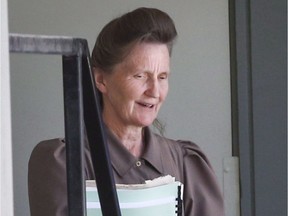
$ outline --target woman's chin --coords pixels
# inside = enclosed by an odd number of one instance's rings
[[[152,125],[152,124],[155,119],[156,118],[151,119],[151,118],[147,119],[142,119],[138,121],[139,126],[144,127],[146,127]]]

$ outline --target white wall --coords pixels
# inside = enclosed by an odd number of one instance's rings
[[[12,154],[11,125],[10,82],[9,65],[9,61],[8,30],[8,15],[7,0],[1,0],[0,3],[1,12],[0,21],[1,28],[0,41],[1,41],[0,46],[1,54],[0,63],[1,67],[0,74],[0,111],[1,115],[0,134],[0,190],[1,197],[0,208],[0,215],[6,215],[13,216],[13,190],[12,167]]]
[[[187,139],[196,142],[206,152],[212,163],[221,184],[223,180],[222,171],[222,161],[224,157],[231,155],[231,128],[229,54],[228,21],[228,1],[222,0],[165,0],[148,0],[144,1],[126,0],[119,1],[109,0],[84,0],[80,1],[72,0],[29,0],[23,1],[9,0],[9,22],[10,32],[17,33],[64,35],[87,38],[92,49],[96,36],[100,30],[110,19],[139,6],[157,7],[169,13],[175,21],[179,36],[172,57],[172,72],[169,97],[160,114],[160,118],[166,125],[166,136],[177,139]],[[27,165],[30,154],[33,148],[40,140],[47,139],[64,135],[61,60],[61,56],[44,56],[11,54],[12,115],[15,201],[15,215],[28,215],[27,180]]]

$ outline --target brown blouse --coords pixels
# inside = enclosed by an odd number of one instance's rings
[[[146,145],[143,153],[140,158],[135,158],[120,142],[110,131],[107,131],[107,141],[110,153],[111,161],[114,172],[115,182],[120,183],[130,184],[142,183],[146,180],[169,174],[184,184],[184,208],[185,216],[224,216],[223,199],[217,183],[215,175],[209,162],[206,157],[196,144],[186,141],[176,141],[162,137],[151,132],[149,128],[145,128],[145,141]],[[31,216],[64,216],[68,215],[67,210],[66,168],[65,143],[60,139],[54,139],[41,142],[36,146],[31,155],[29,163],[28,179],[29,197]],[[94,179],[94,176],[88,144],[85,149],[85,179]]]

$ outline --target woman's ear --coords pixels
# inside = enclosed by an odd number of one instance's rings
[[[102,93],[105,93],[106,91],[106,85],[104,77],[104,73],[101,69],[97,68],[93,68],[93,72],[96,86],[98,90]]]

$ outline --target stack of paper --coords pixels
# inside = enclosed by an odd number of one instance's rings
[[[170,176],[165,176],[153,180],[147,181],[143,184],[138,184],[128,185],[122,184],[120,185],[116,184],[118,198],[122,216],[173,216],[177,215],[178,209],[178,204],[179,199],[182,200],[182,195],[183,185]],[[101,208],[96,186],[94,180],[90,181],[86,181],[87,216],[102,216]]]

